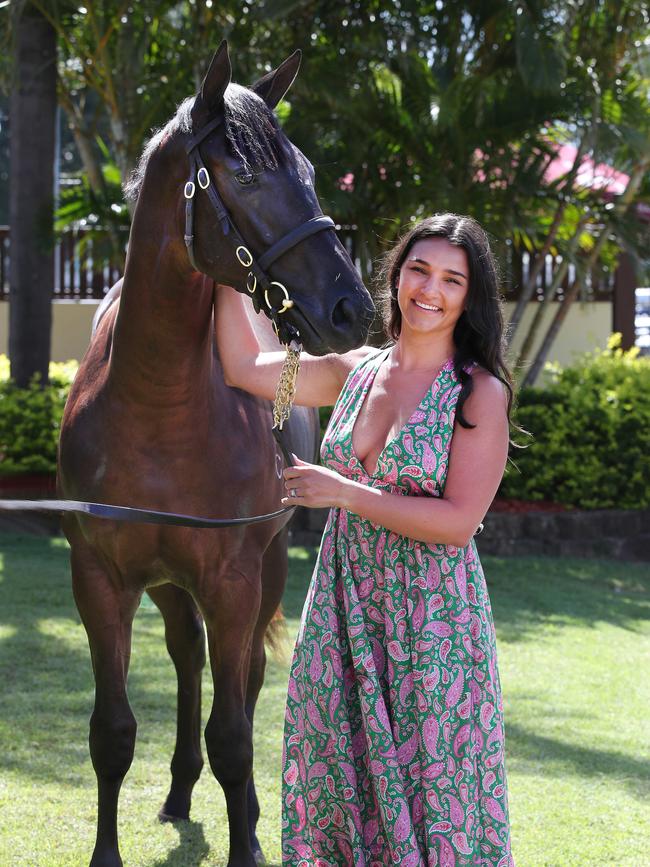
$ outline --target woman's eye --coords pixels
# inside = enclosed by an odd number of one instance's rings
[[[255,181],[255,176],[250,172],[243,170],[235,175],[236,179],[240,185],[246,186],[251,184]]]

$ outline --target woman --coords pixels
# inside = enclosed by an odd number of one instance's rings
[[[473,537],[497,490],[507,458],[512,388],[502,357],[502,326],[495,264],[485,233],[473,219],[445,213],[422,221],[388,255],[383,269],[390,348],[303,359],[296,390],[296,403],[335,406],[321,449],[323,467],[302,463],[285,471],[286,504],[331,508],[305,606],[291,670],[286,715],[283,766],[283,863],[302,867],[399,865],[406,867],[469,865],[511,866],[501,696],[490,602]],[[282,356],[260,352],[250,332],[242,348],[241,329],[217,328],[227,382],[273,398]],[[221,294],[218,320],[230,326],[242,303],[233,293]]]

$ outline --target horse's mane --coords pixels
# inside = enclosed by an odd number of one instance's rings
[[[279,129],[275,116],[262,99],[250,90],[237,84],[230,84],[224,93],[224,110],[226,138],[232,154],[241,160],[245,167],[258,171],[267,168],[272,170],[278,167],[282,154],[278,140]],[[184,100],[179,106],[174,116],[162,127],[155,131],[146,143],[137,165],[123,186],[124,193],[127,200],[137,202],[147,166],[152,155],[164,141],[178,133],[190,133],[192,129],[191,111],[196,98],[192,96]]]

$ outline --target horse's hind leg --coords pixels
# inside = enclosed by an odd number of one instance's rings
[[[139,594],[118,589],[90,551],[85,547],[80,550],[73,545],[71,559],[74,597],[88,636],[96,687],[94,708],[90,721],[89,746],[98,786],[98,814],[96,843],[90,865],[94,867],[121,867],[122,863],[118,849],[117,816],[118,797],[122,782],[132,762],[137,726],[127,698],[126,683],[130,657],[132,621],[139,603]]]
[[[189,818],[193,788],[200,775],[203,765],[200,741],[201,691],[201,674],[205,661],[205,637],[202,618],[190,593],[169,583],[148,590],[149,595],[160,610],[164,620],[167,649],[176,669],[178,685],[177,700],[177,734],[175,748],[171,763],[172,784],[165,802],[159,813],[160,821],[172,821]]]
[[[228,867],[257,867],[250,843],[248,823],[247,790],[253,763],[252,729],[245,710],[245,697],[251,654],[251,645],[260,605],[259,575],[261,566],[249,564],[224,566],[224,573],[214,576],[209,593],[199,601],[205,618],[214,686],[214,697],[211,713],[205,729],[205,737],[208,756],[213,773],[222,787],[226,799],[230,837],[230,849]]]
[[[258,621],[256,625],[252,643],[250,665],[246,694],[246,715],[250,723],[252,732],[256,704],[264,679],[266,660],[265,641],[269,624],[278,610],[286,581],[288,565],[287,548],[287,531],[283,530],[273,540],[265,552],[262,565],[262,599]],[[254,855],[259,864],[265,862],[256,832],[256,828],[260,812],[253,774],[251,774],[247,791],[249,837]]]

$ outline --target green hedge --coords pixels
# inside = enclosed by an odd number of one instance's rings
[[[76,371],[76,362],[61,364],[52,363],[49,370],[50,384],[43,389],[35,379],[27,389],[19,389],[9,378],[9,363],[6,356],[0,356],[0,475],[12,475],[28,473],[49,473],[55,471],[58,436],[61,419],[70,384]]]
[[[516,437],[526,448],[511,449],[511,460],[498,496],[531,501],[545,500],[581,508],[650,508],[650,359],[639,357],[636,349],[623,353],[618,344],[621,338],[613,337],[608,350],[587,354],[570,367],[547,366],[547,386],[543,389],[531,388],[520,391],[515,417],[517,423],[532,434],[532,438]],[[76,370],[76,363],[50,365],[50,386],[42,390],[36,382],[27,390],[17,389],[8,378],[9,368],[7,358],[0,355],[0,474],[47,473],[55,470],[58,430],[68,389]],[[321,408],[321,425],[323,431],[332,408]]]
[[[641,508],[650,506],[650,358],[639,357],[636,348],[624,353],[620,348],[620,335],[614,335],[607,350],[586,354],[570,367],[547,366],[548,384],[544,389],[528,388],[519,393],[515,418],[518,424],[534,436],[525,449],[511,449],[511,458],[517,467],[509,466],[500,490],[500,496],[531,501],[544,500],[586,509],[609,508]],[[526,442],[526,438],[518,436],[518,442]]]

